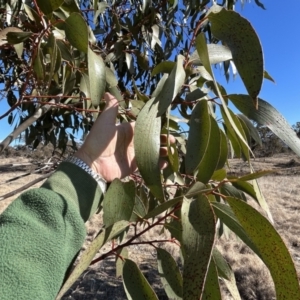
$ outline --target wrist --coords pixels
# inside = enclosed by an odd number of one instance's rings
[[[73,156],[71,156],[66,159],[66,162],[68,162],[72,163],[76,165],[82,169],[92,177],[98,184],[103,193],[105,193],[106,192],[107,184],[106,180],[97,172],[93,169],[91,168],[90,164],[87,163],[87,161],[82,159],[80,155],[76,155],[76,154]]]

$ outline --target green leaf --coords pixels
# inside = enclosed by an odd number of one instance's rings
[[[156,97],[161,91],[169,75],[168,74],[164,74],[158,83],[153,93],[152,92],[152,97]]]
[[[73,60],[74,60],[69,48],[62,40],[56,40],[57,45],[60,50],[63,61],[64,60],[68,62],[73,62]]]
[[[135,127],[134,138],[134,143],[137,166],[147,186],[151,192],[159,201],[164,202],[164,195],[161,183],[161,174],[159,164],[160,139],[161,123],[161,117],[156,117],[157,113],[157,104],[153,104],[156,98],[151,98],[144,106],[138,116]]]
[[[194,200],[184,199],[182,204],[181,217],[183,229],[182,234],[182,241],[184,261],[183,276],[183,299],[201,299],[202,291],[204,287],[206,275],[208,271],[210,261],[215,238],[215,230],[216,220],[211,206],[208,199],[205,195],[200,195]]]
[[[106,70],[106,81],[108,85],[108,86],[112,87],[116,87],[118,85],[118,81],[112,69],[107,67],[105,68]]]
[[[40,50],[40,45],[38,45],[38,49],[35,57],[33,63],[33,69],[35,73],[38,80],[43,80],[45,75],[44,72],[45,72],[44,69],[45,68],[43,60],[43,54],[41,48]]]
[[[243,176],[239,177],[239,180],[243,181],[247,181],[260,178],[261,177],[271,174],[275,172],[274,170],[264,170],[256,172]]]
[[[244,115],[242,114],[238,114],[237,116],[244,121],[244,122],[248,128],[251,136],[255,141],[257,143],[261,146],[262,146],[262,141],[258,131],[248,118]]]
[[[38,6],[45,15],[49,15],[50,14],[55,10],[57,9],[63,4],[64,0],[36,0],[36,2]]]
[[[140,219],[144,219],[144,217],[147,213],[148,212],[148,208],[146,204],[145,203],[142,198],[136,195],[135,196],[135,204],[133,210],[133,212],[130,218],[131,223],[132,222],[136,222],[140,220]]]
[[[16,33],[20,33],[24,32],[20,29],[16,27],[6,27],[6,28],[0,31],[0,46],[4,45],[4,44],[8,43],[7,38],[7,34],[12,32]]]
[[[190,129],[187,142],[187,151],[185,159],[185,168],[187,174],[192,174],[197,168],[204,155],[209,143],[210,138],[211,126],[211,119],[208,110],[207,100],[200,100],[193,109],[190,121]]]
[[[154,76],[160,73],[166,73],[170,74],[176,65],[176,63],[172,61],[164,61],[155,66],[151,73],[151,76]]]
[[[65,21],[65,33],[68,40],[72,46],[85,53],[89,52],[88,51],[88,39],[89,41],[88,32],[88,28],[86,22],[80,13],[72,13]]]
[[[106,85],[106,69],[105,65],[101,56],[94,53],[92,49],[88,48],[88,68],[89,74],[90,82],[90,87],[91,101],[94,107],[98,106],[104,94]]]
[[[269,80],[273,82],[274,84],[275,82],[275,81],[267,71],[265,69],[264,74],[264,78]]]
[[[203,158],[199,164],[197,170],[198,168],[197,179],[200,181],[204,183],[208,183],[208,182],[211,178],[218,164],[220,155],[220,141],[221,143],[220,136],[220,132],[219,128],[215,119],[210,115],[211,123],[211,129],[209,142]]]
[[[252,197],[255,200],[259,203],[253,185],[245,181],[235,180],[231,181],[232,185],[239,190],[240,190]],[[228,179],[231,180],[231,178]]]
[[[123,284],[128,300],[158,300],[158,298],[146,279],[137,266],[136,263],[129,259],[126,259],[123,268]]]
[[[31,7],[28,5],[24,3],[23,6],[24,4],[24,9],[28,17],[31,21],[35,22],[35,26],[37,26],[41,21],[41,16],[39,16],[39,15],[36,10],[35,10]]]
[[[118,251],[117,252],[118,255],[116,257],[116,276],[117,278],[121,276],[122,276],[123,271],[123,267],[124,261],[120,258],[127,259],[128,257],[128,250],[125,246],[124,248],[122,248]]]
[[[248,143],[247,136],[241,123],[241,122],[235,114],[228,108],[231,118],[233,121],[240,134],[240,135],[237,134],[232,124],[227,117],[226,113],[222,113],[222,115],[226,123],[227,125],[228,123],[228,128],[231,128],[232,133],[234,132],[238,142],[239,142],[241,151],[242,151],[243,157],[243,158],[249,162],[250,160],[249,146]],[[240,137],[241,134],[243,141]],[[247,143],[243,142],[246,141]]]
[[[64,67],[63,78],[63,95],[71,95],[73,91],[74,86],[76,81],[76,77],[74,72],[70,65],[66,64]]]
[[[220,153],[217,167],[216,168],[217,170],[223,168],[227,160],[228,156],[228,145],[226,136],[224,132],[220,128]]]
[[[57,71],[59,67],[60,69],[61,63],[61,57],[60,52],[57,46],[55,37],[54,37],[53,33],[49,35],[49,37],[47,45],[47,51],[50,56],[50,64],[49,69],[47,73],[47,77],[49,84],[53,78],[53,76]]]
[[[177,56],[177,61],[169,76],[166,80],[159,94],[156,96],[155,103],[158,102],[158,111],[157,116],[160,116],[165,113],[167,109],[173,100],[180,91],[184,83],[186,74],[185,73],[183,66],[183,62],[184,58],[182,55],[178,55],[180,56]]]
[[[234,273],[231,268],[227,262],[216,248],[214,248],[213,253],[213,259],[217,268],[218,273],[219,277],[223,278],[225,284],[232,296],[234,300],[241,300],[239,292],[237,287],[235,278]]]
[[[281,238],[269,221],[252,207],[246,203],[232,197],[229,197],[225,200],[228,202],[243,228],[258,249],[262,259],[268,268],[274,281],[276,293],[276,300],[291,299],[300,299],[300,289],[296,270],[288,250]]]
[[[210,75],[212,78],[214,77],[212,72],[210,59],[209,56],[206,40],[204,33],[201,33],[197,36],[196,41],[196,46],[197,52],[199,56],[199,59],[202,63],[206,70]]]
[[[227,175],[226,169],[219,169],[215,171],[212,176],[211,179],[217,181],[221,181],[225,179]]]
[[[183,199],[183,195],[182,197],[177,197],[171,200],[167,201],[156,207],[152,210],[146,215],[142,218],[145,219],[153,218],[155,217],[172,207],[176,205],[178,203]]]
[[[294,131],[282,115],[271,105],[267,102],[261,99],[258,99],[258,104],[259,108],[257,111],[249,102],[249,96],[240,94],[233,94],[227,96],[239,110],[250,119],[262,125],[265,125],[298,155],[300,156],[300,140]]]
[[[229,48],[226,46],[218,44],[207,44],[208,53],[210,64],[217,64],[222,62],[227,61],[232,59],[232,54]],[[198,49],[192,53],[189,60],[189,63],[191,63],[194,65],[201,65],[203,64],[200,58],[198,53]]]
[[[220,288],[219,283],[218,275],[213,257],[210,261],[209,267],[206,278],[203,293],[201,300],[212,300],[210,299],[218,300],[222,300]]]
[[[129,221],[132,214],[135,202],[135,185],[133,181],[126,182],[122,182],[118,179],[115,179],[111,184],[109,188],[105,194],[103,202],[103,222],[106,227],[110,226],[118,221],[124,220]]]
[[[223,118],[225,131],[227,136],[231,142],[233,148],[235,153],[234,154],[239,158],[240,158],[242,153],[241,149],[241,145],[237,135],[235,129],[232,124],[236,125],[235,124],[234,119],[233,121],[231,117],[232,122],[231,123],[228,117],[228,116],[225,111],[224,106],[222,106],[220,110],[221,110],[221,114]],[[227,109],[230,116],[232,116],[231,115],[228,109]]]
[[[169,299],[182,299],[182,285],[183,287],[182,277],[179,268],[171,254],[165,250],[160,248],[157,248],[158,271],[164,288]]]
[[[73,284],[79,277],[88,267],[96,254],[103,245],[107,242],[111,240],[125,230],[130,224],[126,221],[120,221],[107,228],[102,230],[100,233],[92,242],[82,254],[78,263],[72,272],[68,277],[64,283],[56,299],[60,299],[64,294]]]
[[[268,205],[264,196],[260,188],[256,179],[255,178],[252,182],[255,192],[257,199],[259,204],[265,212],[266,212],[269,219],[272,224],[274,224],[274,221]],[[251,172],[254,172],[253,168],[250,165]]]
[[[211,204],[217,217],[233,232],[248,246],[259,256],[261,255],[256,247],[256,246],[252,241],[242,226],[232,210],[229,206],[218,202],[212,202]]]
[[[225,195],[228,196],[232,196],[244,200],[242,201],[247,201],[246,197],[243,192],[239,190],[230,184],[228,183],[226,183],[220,186],[220,192]]]
[[[8,44],[18,44],[23,42],[27,40],[33,33],[31,32],[8,32],[6,36]]]
[[[263,79],[264,66],[263,53],[259,38],[252,26],[247,20],[234,11],[228,11],[224,9],[217,13],[212,12],[207,16],[211,23],[211,30],[213,35],[224,42],[231,50],[234,62],[241,77],[250,96],[254,102],[256,108],[257,106],[257,97],[261,90]]]

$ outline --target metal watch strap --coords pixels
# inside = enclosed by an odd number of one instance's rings
[[[76,157],[72,156],[70,156],[64,161],[72,163],[76,165],[82,169],[86,172],[93,178],[96,180],[102,192],[105,193],[106,191],[107,186],[107,182],[98,174],[92,170],[89,166],[80,159]]]

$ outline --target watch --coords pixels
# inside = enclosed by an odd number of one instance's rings
[[[70,156],[64,161],[72,163],[76,165],[82,169],[86,172],[93,178],[95,179],[99,186],[103,194],[106,192],[107,184],[107,183],[99,174],[94,171],[84,162],[80,159],[76,157],[72,156]]]

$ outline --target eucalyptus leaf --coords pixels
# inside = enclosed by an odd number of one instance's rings
[[[45,15],[49,15],[50,14],[55,10],[57,9],[63,4],[64,0],[46,0],[48,1],[42,0],[36,0],[36,2],[38,6]]]
[[[122,220],[129,221],[132,214],[135,202],[135,185],[133,181],[126,182],[122,182],[118,179],[115,179],[111,184],[109,188],[105,194],[102,206],[103,206],[103,222],[106,227],[108,227],[117,222]]]
[[[223,9],[217,13],[212,12],[207,15],[211,23],[211,30],[213,35],[224,42],[228,46],[232,53],[233,60],[238,71],[252,100],[257,108],[257,97],[259,94],[262,86],[264,70],[264,66],[263,53],[260,41],[255,31],[250,23],[236,12]]]
[[[213,256],[211,260],[210,259],[209,267],[206,278],[203,293],[202,300],[212,300],[210,299],[218,300],[222,300],[220,288],[219,283],[218,274],[214,260]]]
[[[68,40],[72,46],[85,53],[89,52],[88,51],[88,43],[89,37],[87,24],[83,18],[80,13],[72,13],[65,21],[65,33]]]
[[[229,204],[240,223],[259,251],[261,258],[268,268],[269,269],[275,285],[276,297],[277,300],[287,299],[300,299],[300,289],[296,270],[288,250],[281,238],[269,221],[251,206],[244,202],[229,196],[226,200]]]
[[[300,156],[300,140],[297,136],[295,132],[288,123],[282,115],[270,104],[262,99],[258,99],[259,110],[256,110],[252,105],[248,103],[250,98],[246,95],[240,94],[233,94],[227,96],[237,108],[246,116],[250,119],[262,125],[265,125],[298,155]]]
[[[90,81],[89,80],[90,86],[91,101],[94,107],[98,106],[104,94],[106,85],[106,69],[105,65],[101,56],[96,54],[91,48],[88,48],[88,69]]]
[[[123,266],[123,284],[128,300],[158,300],[157,296],[146,279],[137,266],[136,263],[129,259],[126,259]]]
[[[227,46],[216,44],[208,44],[207,46],[209,59],[211,64],[217,64],[232,59],[232,54],[230,50]],[[202,65],[201,58],[200,60],[198,52],[197,50],[192,53],[190,57],[189,62],[195,65]]]
[[[157,116],[161,116],[162,114],[166,112],[167,109],[172,102],[175,97],[180,91],[185,80],[186,75],[183,66],[183,56],[179,55],[177,58],[177,62],[173,69],[172,70],[169,76],[166,80],[159,94],[155,97],[155,102],[158,102],[158,111]]]
[[[164,202],[164,194],[161,183],[159,161],[161,120],[161,118],[157,116],[157,109],[158,103],[154,104],[155,98],[151,98],[144,106],[138,116],[135,127],[134,138],[136,161],[138,168],[147,186],[156,198],[157,198],[162,202]]]
[[[157,247],[157,252],[158,270],[163,286],[169,299],[182,299],[182,284],[183,286],[182,277],[179,268],[171,254],[165,250]]]
[[[208,270],[215,238],[215,217],[209,201],[205,195],[200,195],[194,200],[184,199],[182,204],[181,215],[182,225],[183,229],[182,234],[182,241],[184,261],[183,276],[183,299],[201,299],[203,288],[204,288],[205,280]]]

